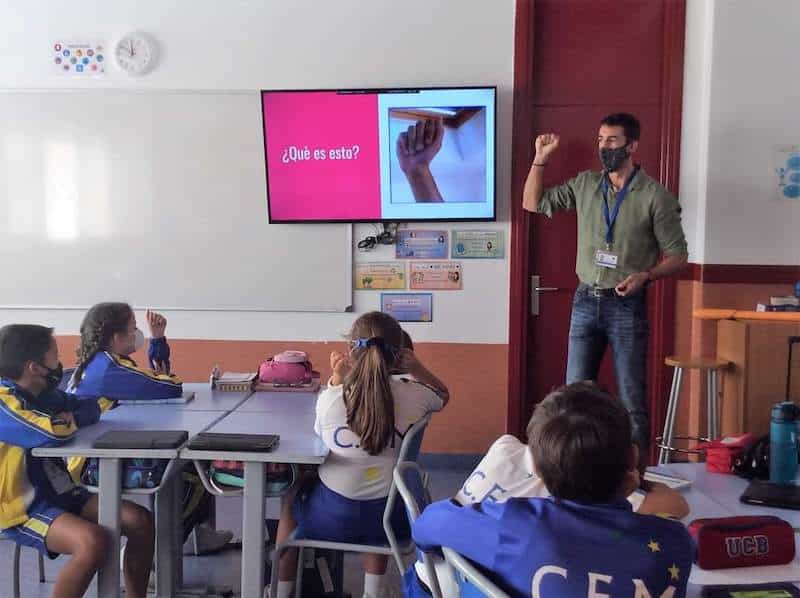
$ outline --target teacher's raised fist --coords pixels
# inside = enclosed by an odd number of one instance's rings
[[[557,149],[560,141],[560,136],[553,133],[546,133],[536,137],[535,142],[535,148],[536,152],[535,159],[536,162],[543,162],[547,160],[551,153]]]

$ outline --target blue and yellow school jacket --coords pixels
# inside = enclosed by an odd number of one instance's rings
[[[69,390],[80,396],[103,396],[118,400],[134,400],[163,399],[180,397],[182,393],[182,380],[176,376],[167,374],[157,374],[152,371],[138,367],[136,363],[128,357],[106,351],[97,353],[85,368],[80,380],[74,380],[70,383]],[[158,361],[164,361],[163,355],[165,351],[168,360],[169,349],[165,338],[150,340],[149,354],[152,360],[155,346],[159,355]]]
[[[430,551],[442,546],[449,547],[477,564],[491,580],[513,596],[569,597],[607,595],[623,597],[654,596],[684,597],[694,553],[694,544],[684,526],[679,522],[655,516],[634,513],[626,500],[605,504],[588,504],[545,498],[514,498],[502,503],[487,499],[480,503],[463,507],[450,500],[437,502],[427,507],[412,527],[413,540],[421,550]]]
[[[59,390],[46,391],[36,398],[9,379],[0,379],[0,530],[23,524],[29,518],[28,510],[32,505],[46,502],[72,489],[73,483],[63,459],[32,456],[31,449],[50,443],[64,442],[72,437],[79,427],[90,425],[99,421],[101,413],[113,407],[114,402],[104,398],[89,398],[81,399]],[[75,423],[65,421],[56,415],[63,412],[72,412]]]

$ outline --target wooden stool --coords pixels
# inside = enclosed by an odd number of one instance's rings
[[[730,362],[714,358],[695,358],[683,359],[673,356],[665,358],[665,364],[674,368],[672,383],[668,403],[663,433],[660,437],[656,438],[657,445],[660,449],[659,453],[658,464],[670,463],[672,452],[680,452],[697,454],[697,450],[689,449],[680,449],[674,446],[674,440],[688,440],[705,441],[717,439],[720,433],[719,429],[720,425],[718,408],[717,371],[729,368]],[[684,369],[705,370],[707,375],[707,437],[674,436],[674,426],[676,417],[683,374]]]

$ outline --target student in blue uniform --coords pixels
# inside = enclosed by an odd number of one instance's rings
[[[93,306],[86,314],[80,328],[81,337],[76,368],[68,389],[81,396],[103,395],[117,400],[136,399],[162,399],[180,397],[183,391],[181,378],[171,373],[170,348],[165,335],[167,319],[159,313],[148,311],[146,316],[151,335],[148,350],[148,359],[152,369],[140,368],[130,355],[144,346],[144,335],[137,327],[135,315],[129,304],[117,302],[105,302]],[[231,540],[233,534],[228,531],[217,531],[204,523],[213,516],[214,499],[204,488],[192,464],[188,464],[183,473],[183,540],[187,539],[192,530],[196,528],[198,553],[210,553],[219,550]]]
[[[514,498],[498,503],[490,497],[478,504],[462,506],[452,500],[441,501],[428,506],[413,526],[413,538],[420,549],[429,551],[441,546],[452,548],[481,567],[493,581],[513,596],[572,597],[599,595],[684,597],[693,556],[694,544],[682,524],[671,519],[635,513],[626,498],[639,485],[638,448],[633,444],[630,417],[622,404],[593,385],[574,383],[553,392],[536,408],[529,427],[530,445],[536,470],[553,498]]]
[[[151,332],[148,354],[151,369],[140,368],[130,355],[144,347],[144,335],[137,327],[136,319],[132,308],[126,303],[107,302],[95,305],[87,313],[81,325],[81,338],[78,354],[77,367],[73,375],[70,388],[82,395],[102,394],[119,400],[142,399],[164,399],[180,397],[182,393],[182,380],[171,373],[170,348],[165,337],[166,319],[156,312],[147,311],[147,319]]]
[[[60,570],[51,595],[55,598],[76,598],[83,596],[94,575],[104,563],[108,549],[107,535],[97,523],[98,500],[85,489],[74,484],[61,458],[33,457],[31,449],[49,443],[67,441],[81,427],[96,423],[102,412],[114,406],[111,400],[96,397],[80,399],[57,389],[63,372],[51,328],[33,325],[8,325],[0,329],[0,483],[0,529],[4,535],[23,545],[32,547],[54,559],[60,553],[72,556]],[[154,528],[151,513],[138,505],[123,500],[121,511],[121,531],[128,539],[123,568],[127,595],[132,598],[145,598],[154,545]]]

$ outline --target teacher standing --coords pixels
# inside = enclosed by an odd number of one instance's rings
[[[576,210],[578,227],[576,272],[580,281],[574,297],[570,327],[566,383],[597,379],[599,367],[607,346],[611,347],[620,397],[631,415],[635,442],[639,444],[641,460],[645,460],[650,447],[650,424],[646,393],[646,359],[649,331],[645,288],[651,281],[671,275],[684,267],[688,258],[687,245],[681,223],[679,203],[675,197],[634,162],[640,136],[640,123],[633,115],[618,112],[601,120],[597,140],[602,171],[584,171],[561,185],[545,190],[543,186],[543,170],[559,145],[559,135],[551,133],[540,135],[535,139],[535,156],[524,187],[522,208],[550,216],[559,210]],[[553,248],[553,259],[557,259],[557,248]]]

